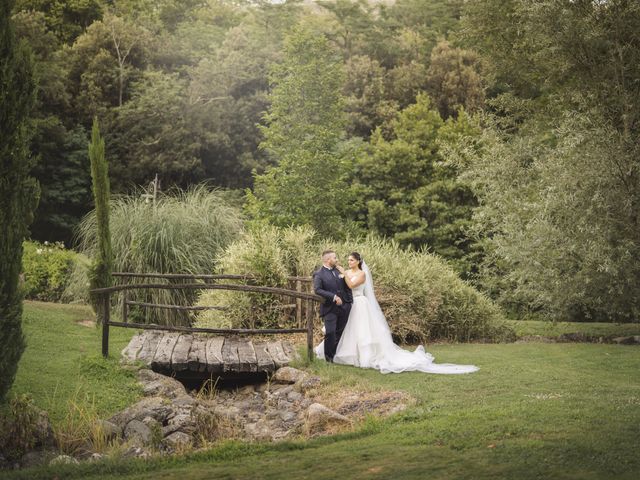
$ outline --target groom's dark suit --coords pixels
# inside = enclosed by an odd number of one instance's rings
[[[325,329],[325,338],[324,345],[325,357],[328,361],[332,361],[336,351],[337,345],[343,332],[347,322],[353,301],[351,289],[347,285],[343,278],[339,278],[339,271],[322,266],[314,273],[313,278],[314,289],[315,293],[323,297],[326,300],[320,306],[320,314],[324,321]],[[335,301],[336,296],[342,300],[343,304],[340,307]]]

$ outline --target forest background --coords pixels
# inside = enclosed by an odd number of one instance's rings
[[[38,160],[34,172],[42,193],[31,230],[33,239],[71,243],[75,226],[93,206],[87,146],[94,116],[99,118],[105,138],[113,193],[129,194],[159,175],[163,190],[202,183],[235,191],[249,221],[313,226],[319,233],[336,238],[371,233],[390,238],[409,249],[426,249],[446,259],[460,274],[518,317],[534,315],[565,320],[638,321],[640,304],[639,222],[640,4],[630,0],[476,0],[316,1],[170,0],[18,0],[12,14],[17,36],[31,46],[39,88],[31,122],[31,150]]]

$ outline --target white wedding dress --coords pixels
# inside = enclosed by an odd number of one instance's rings
[[[463,374],[477,371],[478,367],[471,365],[439,364],[434,363],[434,357],[420,345],[412,352],[405,350],[393,343],[390,330],[373,291],[373,284],[369,270],[363,261],[363,270],[366,276],[364,283],[352,289],[353,297],[353,303],[347,323],[338,345],[334,359],[334,363],[377,369],[382,373],[398,373],[408,371],[418,371],[427,373],[446,374]],[[315,348],[315,353],[319,358],[324,359],[324,341]]]

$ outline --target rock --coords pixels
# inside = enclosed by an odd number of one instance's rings
[[[53,459],[49,462],[49,465],[74,464],[79,464],[78,460],[70,456],[66,455],[59,455]]]
[[[617,337],[612,339],[612,342],[621,345],[631,345],[636,343],[634,336],[628,336],[624,337]]]
[[[298,392],[304,393],[310,390],[318,387],[321,383],[321,379],[316,376],[308,376],[295,384],[294,387]]]
[[[170,415],[175,414],[171,402],[160,397],[147,397],[110,418],[109,421],[123,428],[132,420],[141,420],[146,417],[151,417],[159,422],[164,424]]]
[[[315,434],[324,431],[331,426],[348,425],[352,422],[348,418],[334,411],[319,403],[314,403],[308,407],[306,415],[306,421],[305,428],[308,434]]]
[[[163,443],[172,450],[176,450],[181,448],[190,447],[193,442],[192,437],[184,432],[176,431],[164,438]]]
[[[288,386],[274,390],[272,393],[274,397],[278,398],[283,397],[285,397],[295,389],[292,385],[288,385]]]
[[[297,419],[297,415],[295,412],[291,411],[281,411],[280,414],[280,418],[285,422],[292,422],[296,420]]]
[[[581,333],[564,333],[560,335],[559,334],[558,341],[563,342],[587,342],[590,340],[589,339],[585,334]]]
[[[162,427],[162,431],[164,436],[166,436],[174,432],[180,431],[186,433],[190,433],[194,432],[196,425],[193,417],[190,411],[189,413],[180,413],[171,418],[168,422],[166,426]]]
[[[254,423],[245,424],[244,429],[245,433],[251,438],[257,440],[270,440],[272,437],[272,427],[264,418]]]
[[[51,454],[44,450],[34,450],[25,453],[21,458],[19,463],[21,468],[27,468],[44,465],[47,463],[48,458],[50,458]]]
[[[126,426],[124,430],[124,438],[138,444],[137,446],[147,445],[151,442],[152,438],[152,430],[146,425],[142,421],[134,419],[129,422]]]
[[[89,457],[88,461],[91,462],[98,462],[103,460],[107,458],[107,456],[103,454],[99,453],[94,453]]]
[[[253,385],[247,385],[242,387],[237,390],[236,395],[246,396],[249,395],[253,396],[254,392],[255,394],[255,389]]]
[[[175,398],[186,395],[186,391],[183,385],[178,381],[173,378],[163,375],[148,369],[141,369],[138,373],[138,378],[143,387],[144,396],[159,396],[169,398]]]
[[[36,432],[36,445],[46,447],[53,447],[55,444],[55,438],[47,412],[34,407],[37,412],[37,417],[35,422]]]
[[[294,384],[299,381],[303,380],[307,375],[306,373],[300,370],[296,369],[292,367],[282,367],[277,370],[271,378],[271,380],[277,383]]]
[[[104,434],[107,441],[111,441],[118,438],[121,438],[123,434],[123,428],[116,424],[107,420],[98,420],[98,423]]]
[[[294,402],[298,402],[304,398],[302,394],[296,391],[292,391],[288,393],[287,398],[289,401]]]
[[[123,458],[141,458],[145,459],[151,457],[150,452],[139,446],[132,446],[123,452]]]

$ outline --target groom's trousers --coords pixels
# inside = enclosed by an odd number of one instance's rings
[[[325,357],[327,361],[333,361],[339,341],[346,326],[352,304],[350,303],[344,303],[342,306],[334,305],[332,309],[323,317],[325,328],[325,332],[324,347]]]

